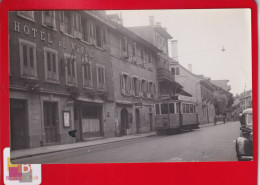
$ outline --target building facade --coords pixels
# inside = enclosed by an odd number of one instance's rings
[[[13,150],[79,142],[100,138],[113,137],[146,132],[154,130],[154,122],[155,102],[158,98],[158,84],[157,71],[159,49],[133,32],[123,27],[117,17],[110,17],[103,11],[18,11],[9,13],[9,78],[11,145]]]
[[[154,131],[154,105],[157,98],[157,93],[158,85],[156,75],[156,71],[157,55],[158,49],[145,40],[121,25],[120,19],[115,15],[109,15],[113,18],[111,24],[113,24],[114,28],[109,30],[108,35],[111,53],[111,61],[113,72],[114,91],[115,103],[115,116],[117,131],[118,136]]]
[[[252,106],[252,90],[247,90],[249,91],[246,91],[240,94],[239,97],[240,102],[240,106],[242,110],[242,111],[246,109],[247,108],[253,107]]]
[[[208,79],[206,79],[201,76],[196,75],[191,72],[175,61],[172,61],[170,67],[171,71],[174,76],[176,81],[183,86],[183,89],[194,97],[196,98],[198,106],[197,107],[198,118],[199,124],[206,124],[213,123],[214,121],[215,114],[214,101],[214,93],[215,89]]]
[[[9,66],[10,110],[11,142],[12,149],[30,148],[44,146],[59,144],[72,143],[82,141],[95,137],[108,137],[114,135],[114,115],[112,110],[114,98],[114,92],[112,78],[112,66],[110,60],[110,54],[107,48],[106,37],[106,31],[109,26],[104,20],[104,14],[97,14],[94,12],[52,11],[21,11],[17,12],[10,12],[9,17]],[[75,138],[71,137],[68,133],[74,130]]]

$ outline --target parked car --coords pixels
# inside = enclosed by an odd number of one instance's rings
[[[240,121],[241,125],[240,130],[241,130],[240,137],[237,138],[236,143],[236,147],[237,157],[239,161],[248,161],[253,160],[253,125],[252,108],[247,108],[249,109],[245,109],[240,115]]]

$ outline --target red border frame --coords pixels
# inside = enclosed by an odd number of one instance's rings
[[[253,91],[254,131],[254,162],[224,162],[162,163],[148,163],[116,164],[70,164],[48,165],[42,165],[42,184],[54,185],[63,184],[83,184],[130,185],[143,184],[156,185],[160,184],[164,185],[173,184],[183,185],[194,184],[199,184],[222,185],[226,184],[249,185],[257,184],[258,138],[258,124],[258,108],[257,104],[258,100],[258,46],[257,23],[257,8],[256,3],[252,0],[163,0],[165,1],[151,0],[148,2],[144,0],[127,1],[121,0],[115,0],[111,1],[107,0],[46,0],[42,1],[38,0],[3,0],[0,5],[0,18],[1,16],[0,29],[0,49],[0,109],[1,116],[0,129],[0,156],[1,164],[3,164],[3,149],[9,146],[9,107],[8,64],[8,11],[15,10],[28,10],[32,9],[36,10],[45,9],[194,9],[217,8],[250,8],[252,20],[252,57]],[[1,184],[3,184],[3,178],[1,178]],[[1,169],[3,173],[3,165]]]

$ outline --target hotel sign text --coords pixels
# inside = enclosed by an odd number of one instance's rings
[[[19,32],[19,33],[22,32],[26,35],[31,35],[34,37],[32,38],[40,37],[40,40],[48,42],[49,44],[53,44],[53,41],[51,36],[50,33],[45,33],[47,32],[40,30],[35,29],[37,28],[31,28],[27,25],[25,23],[22,27],[21,23],[14,21],[14,31]],[[73,43],[68,44],[70,45],[71,49],[80,54],[83,55],[91,57],[93,57],[94,51],[82,45]],[[66,49],[67,47],[66,42],[65,44],[64,40],[59,40],[58,42],[58,46],[64,48],[62,49]]]

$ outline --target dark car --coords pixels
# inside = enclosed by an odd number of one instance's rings
[[[240,120],[241,126],[240,131],[241,129],[240,137],[237,138],[236,143],[236,147],[237,157],[239,161],[249,161],[253,160],[253,123],[252,108],[247,108],[249,109],[245,109],[240,115]]]

